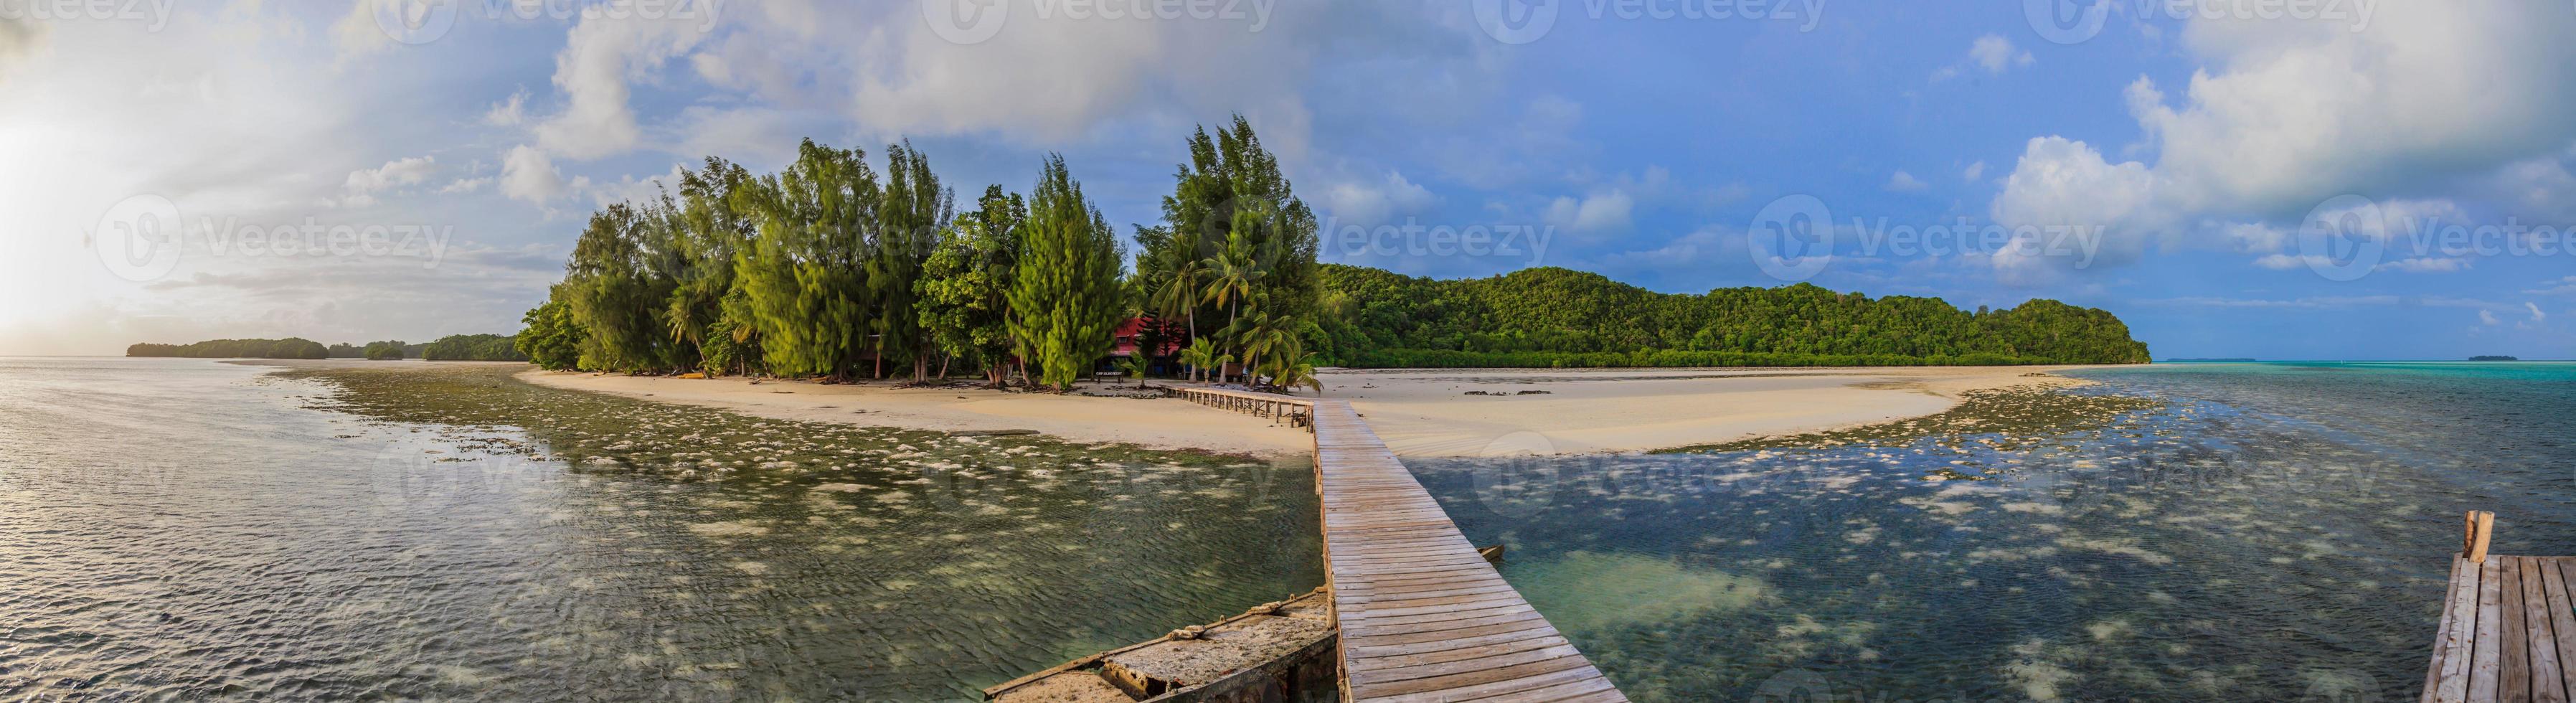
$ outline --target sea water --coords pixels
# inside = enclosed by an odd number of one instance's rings
[[[981,700],[977,688],[1313,588],[1321,582],[1310,466],[1009,437],[967,437],[782,421],[535,386],[510,379],[514,366],[417,362],[330,362],[357,375],[310,374],[200,360],[0,358],[0,700],[100,699],[795,700]]]
[[[2576,363],[2281,363],[2153,366],[2075,372],[2100,384],[2070,391],[2090,412],[2063,412],[2064,399],[2005,397],[1984,411],[1918,423],[1917,432],[1869,431],[1688,453],[1540,459],[1407,461],[1475,543],[1510,545],[1503,574],[1629,695],[1642,700],[1982,701],[1987,700],[2411,700],[2420,690],[2464,510],[2495,511],[2494,554],[2576,555]]]

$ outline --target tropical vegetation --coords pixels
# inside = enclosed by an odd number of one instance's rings
[[[1047,156],[1025,196],[991,184],[961,208],[923,151],[898,141],[875,163],[864,152],[805,141],[778,173],[756,174],[717,157],[678,173],[676,190],[593,212],[547,301],[527,313],[513,351],[546,368],[646,374],[756,375],[919,382],[961,371],[980,374],[987,385],[1069,390],[1124,344],[1143,356],[1117,365],[1140,379],[1167,355],[1180,364],[1174,375],[1279,390],[1317,388],[1316,367],[1878,365],[2143,362],[2147,351],[2111,313],[2037,299],[2006,310],[1963,310],[1938,299],[1835,292],[1809,285],[1665,295],[1580,271],[1542,267],[1484,279],[1438,280],[1318,262],[1318,224],[1246,119],[1191,133],[1157,223],[1134,226],[1132,258],[1061,156]]]
[[[137,343],[128,347],[126,357],[238,358],[311,359],[328,358],[328,349],[319,343],[300,338],[281,339],[219,339],[181,345],[171,344]]]
[[[1890,296],[1876,299],[1805,284],[1776,288],[1720,288],[1704,294],[1661,294],[1591,273],[1555,268],[1533,268],[1484,279],[1436,280],[1359,267],[1324,265],[1326,307],[1319,351],[1333,365],[1364,367],[1557,367],[1981,365],[2084,363],[2146,363],[2149,352],[2112,313],[2040,298],[2010,308],[1964,310],[1937,298]]]

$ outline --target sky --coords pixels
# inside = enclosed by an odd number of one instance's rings
[[[297,336],[329,343],[512,332],[553,281],[588,214],[607,203],[648,197],[678,169],[717,155],[765,172],[784,164],[802,138],[869,151],[908,138],[962,195],[994,182],[1024,192],[1054,151],[1118,228],[1155,223],[1192,129],[1245,115],[1324,224],[1324,259],[1433,277],[1487,276],[1534,266],[1580,268],[1667,293],[1808,282],[1837,290],[1938,297],[1970,309],[2048,297],[2116,312],[2159,358],[2576,358],[2576,4],[2567,1],[2135,0],[1937,3],[1843,0],[628,0],[0,1],[0,354],[117,354],[130,342]]]

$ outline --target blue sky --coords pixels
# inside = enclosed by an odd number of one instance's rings
[[[1592,270],[1664,292],[1808,281],[1841,290],[1942,297],[1968,307],[2050,297],[2118,312],[2160,357],[2451,358],[2483,353],[2575,357],[2576,226],[2576,6],[2561,2],[2056,2],[2011,3],[1742,3],[1705,0],[1171,1],[1024,0],[635,2],[137,3],[100,12],[0,0],[0,305],[0,353],[112,353],[131,341],[298,335],[332,342],[508,330],[554,279],[585,215],[710,154],[775,168],[803,137],[869,149],[909,137],[962,193],[993,182],[1024,191],[1043,153],[1061,151],[1113,223],[1152,223],[1190,127],[1245,113],[1328,224],[1327,259],[1450,278],[1547,265]]]

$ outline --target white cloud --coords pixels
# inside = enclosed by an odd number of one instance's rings
[[[1927,189],[1929,185],[1903,170],[1893,172],[1888,182],[1884,186],[1886,190],[1897,192],[1918,192]]]
[[[2545,321],[2548,317],[2546,313],[2539,308],[2535,303],[2526,301],[2525,305],[2531,316],[2531,321],[2535,323]]]
[[[565,46],[557,55],[553,84],[565,95],[566,109],[533,127],[539,146],[570,158],[588,160],[623,153],[638,145],[642,132],[628,103],[631,93],[630,81],[652,81],[665,63],[695,47],[709,33],[699,17],[645,19],[590,12],[568,33]]]
[[[2257,266],[2273,270],[2290,270],[2306,267],[2326,268],[2334,266],[2333,258],[2322,255],[2304,255],[2270,254],[2255,259],[2253,263]]]
[[[1571,197],[1559,197],[1550,204],[1544,217],[1548,223],[1577,232],[1601,232],[1625,228],[1630,225],[1635,201],[1627,192],[1618,188],[1596,192],[1579,200]]]
[[[2049,228],[2088,234],[2099,254],[2080,259],[2089,265],[2097,260],[2114,263],[2133,259],[2145,250],[2145,241],[2136,237],[2109,237],[2109,232],[2161,228],[2160,214],[2148,207],[2156,196],[2157,180],[2145,165],[2134,161],[2112,164],[2086,143],[2052,136],[2032,139],[1988,210],[1991,218],[2003,226],[2034,229],[2016,233],[2017,241],[1990,258],[2001,280],[2025,284],[2054,274],[2047,260],[2048,242],[2018,241],[2046,237]]]
[[[1998,34],[1987,34],[1973,41],[1963,62],[1939,68],[1932,75],[1932,81],[1936,83],[1958,77],[1971,70],[1981,70],[1989,74],[2001,74],[2012,68],[2032,65],[2036,59],[2030,52],[2017,50],[2010,40]]]
[[[1587,265],[1612,275],[1631,272],[1704,272],[1716,265],[1731,263],[1740,264],[1746,261],[1746,239],[1726,226],[1709,225],[1675,238],[1656,248],[1624,252],[1601,257],[1598,261]]]
[[[2144,76],[2125,90],[2130,111],[2144,131],[2153,160],[2110,163],[2090,147],[2056,136],[2036,138],[1991,208],[1999,220],[2046,218],[2109,226],[2113,252],[2142,250],[2151,242],[2183,244],[2233,243],[2227,222],[2291,222],[2333,196],[2354,193],[2445,202],[2445,188],[2565,149],[2576,137],[2576,81],[2576,15],[2559,6],[2512,3],[2389,2],[2361,32],[2342,21],[2194,19],[2185,29],[2184,44],[2202,64],[2175,100]],[[2533,182],[2554,182],[2535,165]]]
[[[2034,56],[2026,51],[2016,52],[2014,45],[2007,39],[1999,35],[1989,34],[1974,40],[1969,51],[1969,57],[1977,66],[1990,73],[2000,73],[2015,65],[2026,66],[2034,62]]]
[[[570,186],[545,152],[526,145],[518,145],[504,155],[499,184],[501,193],[508,197],[544,206],[570,193]]]
[[[2470,260],[2455,258],[2425,257],[2416,257],[2383,263],[2374,267],[2373,271],[2395,271],[2409,273],[2453,273],[2472,267]]]
[[[1400,172],[1390,171],[1377,182],[1344,182],[1335,184],[1324,191],[1322,201],[1328,214],[1340,223],[1370,226],[1393,223],[1397,217],[1418,212],[1435,204],[1438,198],[1425,188],[1408,180]]]
[[[2501,324],[2500,320],[2492,311],[2486,310],[2479,310],[2478,315],[2482,324],[2492,326]]]
[[[529,96],[529,92],[523,88],[513,94],[503,102],[494,103],[486,113],[483,119],[484,123],[491,126],[507,127],[521,125],[525,119],[525,103]]]
[[[438,192],[442,194],[458,194],[479,192],[483,188],[490,185],[494,179],[488,176],[484,177],[459,178],[440,188]]]
[[[375,169],[364,169],[352,172],[344,179],[342,206],[357,207],[373,204],[374,194],[393,187],[420,184],[434,171],[435,165],[432,155],[395,160]]]
[[[2567,276],[2556,280],[2543,281],[2538,288],[2530,289],[2522,292],[2538,295],[2559,295],[2576,294],[2576,276]]]
[[[2294,241],[2292,234],[2282,229],[2259,223],[2232,223],[2221,227],[2222,233],[2239,251],[2257,253],[2281,251]]]
[[[1963,170],[1962,175],[1963,180],[1971,182],[1975,182],[1982,178],[1986,168],[1986,162],[1980,160],[1971,164]]]

